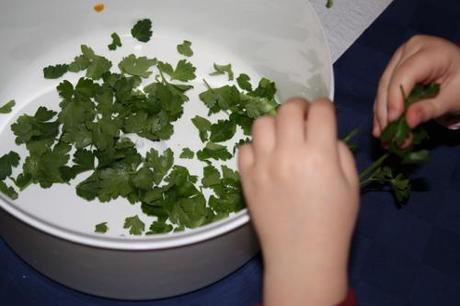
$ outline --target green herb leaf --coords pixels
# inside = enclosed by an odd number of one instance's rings
[[[234,135],[236,131],[236,125],[233,121],[227,120],[219,120],[217,123],[212,125],[210,131],[211,131],[210,140],[212,142],[222,142],[231,139]]]
[[[258,87],[249,95],[258,97],[265,98],[269,100],[273,100],[277,91],[276,86],[274,82],[268,79],[264,78],[262,78],[259,82]]]
[[[154,181],[157,185],[160,184],[164,177],[172,167],[174,162],[174,154],[172,150],[168,148],[164,151],[161,156],[155,149],[152,149],[147,153],[145,162],[147,166],[151,167],[153,170],[153,177]]]
[[[144,190],[151,190],[154,182],[154,175],[155,175],[153,171],[147,167],[142,167],[133,175],[131,179],[132,183],[137,189]]]
[[[15,200],[18,198],[18,195],[14,188],[7,185],[5,182],[1,181],[0,182],[0,192],[4,194],[10,198],[10,199]]]
[[[16,136],[16,143],[18,144],[27,143],[36,140],[40,140],[48,138],[54,138],[58,135],[59,129],[59,124],[57,121],[49,122],[56,114],[56,112],[49,110],[45,107],[39,107],[34,116],[22,115],[18,118],[16,122],[11,125],[11,129]]]
[[[235,112],[230,115],[229,119],[237,125],[238,125],[243,129],[244,135],[248,135],[247,136],[251,135],[252,126],[255,118],[251,118],[246,115],[247,114],[242,114]]]
[[[113,51],[117,49],[117,47],[121,47],[122,45],[120,36],[116,33],[115,32],[111,34],[112,42],[108,45],[108,49]]]
[[[204,142],[208,140],[208,132],[210,131],[211,127],[211,122],[205,118],[201,117],[198,115],[191,119],[194,125],[199,131],[199,135],[202,142]]]
[[[73,159],[74,167],[73,165],[71,169],[74,176],[70,178],[72,178],[76,175],[87,171],[94,170],[95,164],[95,154],[91,151],[83,149],[77,149],[77,150],[74,154]]]
[[[2,181],[11,176],[13,168],[18,166],[19,165],[20,157],[16,152],[10,151],[10,152],[0,157],[0,181]]]
[[[125,229],[129,229],[129,233],[132,235],[142,235],[145,229],[145,225],[136,214],[135,216],[129,217],[128,216],[125,220],[124,227]]]
[[[57,90],[61,98],[66,99],[70,99],[72,98],[74,94],[74,90],[73,86],[69,81],[65,80],[62,82],[57,86]]]
[[[177,51],[181,54],[185,56],[189,57],[193,56],[193,52],[191,48],[192,43],[190,41],[186,40],[184,40],[182,44],[177,45]]]
[[[245,115],[250,118],[255,119],[262,116],[267,115],[276,115],[279,104],[274,100],[263,97],[253,96],[241,94],[240,98],[241,100],[241,104],[244,105],[245,111]]]
[[[196,77],[195,73],[196,69],[192,64],[184,59],[179,61],[174,71],[171,75],[171,79],[173,80],[177,80],[185,82],[187,81],[194,80]]]
[[[252,90],[252,86],[250,82],[250,77],[246,74],[240,74],[237,79],[237,83],[239,87],[243,90],[245,90],[251,92]]]
[[[409,197],[410,193],[410,188],[411,188],[410,184],[410,180],[406,178],[401,174],[391,180],[391,184],[393,188],[394,195],[398,203],[402,203],[407,201]]]
[[[59,78],[65,74],[67,71],[68,73],[69,66],[66,64],[57,64],[59,65],[45,67],[43,70],[44,78],[49,79],[55,79]]]
[[[198,227],[202,225],[206,222],[206,216],[207,212],[206,207],[206,200],[202,194],[197,194],[192,197],[188,198],[182,198],[172,207],[170,218],[172,222],[185,226],[189,228],[194,228]]]
[[[220,75],[227,74],[228,76],[228,80],[231,81],[234,79],[234,75],[231,64],[223,65],[219,65],[215,63],[214,62],[213,66],[215,70],[214,72],[210,73],[210,75]]]
[[[146,234],[148,235],[157,234],[162,234],[171,232],[173,230],[173,226],[164,222],[158,221],[156,221],[152,223],[150,227],[150,231]]]
[[[72,72],[76,73],[87,69],[91,62],[90,61],[87,57],[83,55],[78,55],[80,56],[75,57],[73,61],[73,62],[70,63],[68,69],[71,73]]]
[[[16,103],[15,104],[15,100],[11,100],[7,102],[2,106],[0,108],[0,114],[6,114],[11,112]]]
[[[95,232],[98,233],[106,233],[109,229],[107,225],[107,222],[105,222],[95,225]]]
[[[207,165],[203,170],[203,177],[201,182],[203,186],[203,187],[208,188],[215,186],[217,186],[221,184],[221,177],[219,172],[216,168],[211,165]]]
[[[419,150],[421,151],[409,152],[403,156],[402,163],[405,164],[419,164],[427,162],[430,159],[429,152],[428,150]]]
[[[157,59],[149,59],[146,57],[141,57],[137,58],[133,53],[127,57],[124,57],[122,61],[119,64],[119,69],[124,73],[129,74],[135,76],[139,76],[144,78],[148,78],[152,73],[149,69],[157,63]]]
[[[31,184],[31,176],[27,174],[22,173],[18,175],[18,176],[14,181],[16,186],[22,191],[23,190],[28,186]]]
[[[131,30],[131,33],[133,37],[142,42],[148,42],[150,39],[152,35],[152,23],[150,19],[142,19],[137,22]]]
[[[89,63],[86,69],[86,77],[96,80],[100,79],[104,73],[108,72],[112,66],[112,64],[109,60],[102,56],[96,55],[94,51],[89,47],[85,45],[82,45],[81,48],[83,55]]]
[[[222,160],[224,161],[229,159],[233,156],[230,154],[225,146],[209,142],[204,149],[201,150],[197,152],[197,155],[198,159],[204,161],[210,159]]]
[[[34,183],[38,183],[43,188],[48,188],[57,183],[64,183],[66,179],[62,177],[61,168],[66,166],[66,165],[69,160],[69,152],[71,149],[70,145],[63,143],[58,143],[52,149],[48,146],[44,148],[42,152],[31,152],[31,155],[26,158],[23,167],[23,172],[31,177],[31,181]]]
[[[208,84],[209,90],[200,93],[199,97],[202,102],[208,107],[210,115],[221,111],[225,111],[229,110],[234,107],[240,105],[241,102],[240,93],[235,86],[230,86],[226,85],[219,88],[211,88]]]
[[[194,153],[191,149],[187,148],[183,148],[183,149],[180,155],[180,158],[187,159],[193,159],[195,154]]]

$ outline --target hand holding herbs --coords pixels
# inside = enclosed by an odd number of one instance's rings
[[[459,122],[460,104],[458,98],[460,94],[460,48],[454,43],[438,37],[422,35],[416,35],[410,39],[396,51],[381,78],[374,107],[374,122],[373,135],[378,138],[388,123],[399,118],[404,111],[408,126],[412,129],[424,122],[434,119],[447,126]],[[436,98],[425,99],[419,103],[413,103],[406,110],[400,88],[401,86],[408,91],[421,81],[425,84],[432,83],[438,83],[442,89]]]
[[[429,151],[423,148],[423,142],[428,136],[427,132],[420,126],[414,129],[409,128],[406,118],[406,110],[413,104],[420,101],[435,98],[439,93],[441,87],[437,84],[431,84],[425,85],[417,84],[412,90],[408,96],[406,96],[401,86],[401,93],[404,98],[404,105],[405,109],[402,115],[396,120],[388,124],[384,130],[380,133],[380,139],[387,151],[371,165],[360,173],[361,188],[365,188],[370,184],[378,185],[380,188],[390,184],[397,202],[401,204],[408,200],[410,193],[410,180],[404,170],[406,165],[423,163],[429,160]]]

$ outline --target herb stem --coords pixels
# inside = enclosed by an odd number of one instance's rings
[[[365,180],[363,180],[368,174],[373,172],[382,165],[383,162],[389,157],[389,153],[386,153],[379,158],[379,159],[374,162],[368,167],[362,171],[361,172],[359,175],[359,178],[362,185],[364,181],[365,183]]]
[[[355,137],[359,132],[359,130],[360,129],[356,128],[354,129],[345,136],[342,140],[345,144],[350,144],[351,139]]]
[[[206,79],[203,79],[203,81],[208,90],[210,90],[214,92],[213,88],[212,88],[208,82],[207,83]]]
[[[166,78],[165,78],[163,73],[161,69],[158,69],[159,73],[164,84],[168,85],[169,84],[166,80]]]
[[[370,183],[374,181],[376,181],[376,179],[374,177],[375,172],[374,174],[373,172],[373,175],[372,175],[368,178],[362,181],[360,181],[360,187],[363,188],[365,187]]]

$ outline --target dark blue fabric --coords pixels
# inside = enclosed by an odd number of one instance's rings
[[[368,193],[363,196],[356,233],[353,240],[350,268],[351,282],[356,291],[360,306],[448,306],[460,305],[460,156],[459,135],[432,124],[429,128],[433,141],[432,161],[415,172],[414,176],[427,179],[425,184],[420,184],[420,190],[413,193],[409,202],[401,209],[396,206],[390,193]],[[395,49],[412,35],[419,33],[437,35],[460,42],[460,2],[456,0],[396,0],[335,64],[336,92],[340,132],[344,134],[357,126],[363,131],[356,141],[359,145],[358,164],[361,168],[369,164],[377,147],[370,135],[373,101],[379,77]],[[260,256],[256,257],[235,273],[213,285],[193,293],[165,300],[134,303],[109,300],[85,295],[59,285],[36,272],[16,256],[4,243],[0,241],[0,305],[162,305],[254,305],[261,301],[261,286],[262,270]]]

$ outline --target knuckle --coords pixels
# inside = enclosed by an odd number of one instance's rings
[[[313,103],[312,108],[313,108],[319,111],[324,112],[332,112],[334,111],[334,107],[330,100],[326,99],[318,99]]]
[[[290,99],[281,105],[279,113],[292,112],[298,112],[303,110],[308,102],[307,100],[300,98],[294,98]]]
[[[274,163],[270,168],[270,173],[274,178],[284,180],[289,177],[292,173],[292,169],[294,168],[292,164],[291,159],[279,159],[278,162]]]
[[[252,180],[255,187],[255,188],[262,189],[266,188],[267,185],[272,181],[270,178],[270,174],[267,168],[265,167],[256,167],[255,171],[252,174]]]
[[[333,161],[330,154],[326,154],[322,150],[315,147],[308,147],[301,158],[299,156],[298,162],[292,169],[292,173],[297,173],[307,171],[313,173],[318,171],[322,172],[329,168]]]
[[[268,116],[264,116],[255,120],[252,127],[253,133],[255,133],[267,130],[273,123],[273,118]]]

